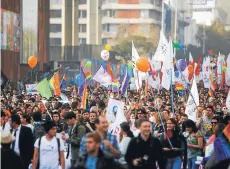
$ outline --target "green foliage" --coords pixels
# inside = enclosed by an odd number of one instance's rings
[[[118,44],[113,47],[113,51],[117,52],[126,57],[131,57],[132,53],[132,41],[133,41],[135,46],[137,50],[139,55],[142,56],[147,56],[150,50],[153,46],[153,43],[150,42],[149,39],[143,36],[139,35],[131,35],[126,38],[119,40]]]

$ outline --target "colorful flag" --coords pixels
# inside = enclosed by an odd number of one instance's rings
[[[117,81],[113,82],[112,83],[112,91],[114,92],[118,92],[119,90],[119,82]]]
[[[179,84],[175,84],[175,87],[176,91],[183,91],[185,89],[184,86],[185,85]]]
[[[195,75],[198,76],[200,75],[201,67],[202,56],[200,56],[198,60],[197,67],[196,65],[195,71]]]
[[[54,74],[52,78],[51,78],[49,83],[51,88],[54,92],[55,95],[60,96],[61,92],[60,85],[60,74],[59,70],[55,73]]]
[[[66,90],[67,86],[67,78],[65,73],[64,75],[61,82],[61,88],[62,92],[64,90]]]
[[[129,70],[126,70],[126,72],[125,76],[121,85],[121,90],[120,88],[121,94],[122,95],[124,95],[126,91],[129,84],[129,79],[127,71]]]
[[[87,84],[85,84],[84,87],[82,99],[81,103],[81,107],[82,109],[86,109],[87,101],[88,93]]]
[[[78,90],[78,95],[80,96],[84,95],[83,94],[85,83],[85,76],[82,66],[80,69],[80,76],[82,80],[82,82],[79,87]]]
[[[85,79],[87,83],[92,79],[92,76],[90,72],[86,72],[85,75]]]
[[[52,97],[52,95],[51,91],[49,87],[49,84],[47,78],[45,78],[37,84],[36,88],[42,97],[44,97],[48,99],[51,97]]]
[[[210,97],[214,97],[214,93],[212,89],[210,88],[208,92],[208,93]]]

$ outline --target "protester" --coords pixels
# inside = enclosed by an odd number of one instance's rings
[[[11,144],[14,140],[15,139],[11,134],[9,131],[1,131],[1,136],[0,140],[1,146],[1,169],[23,169],[23,165],[19,155],[14,152],[11,148]]]
[[[124,158],[125,155],[127,151],[128,146],[131,140],[134,136],[130,129],[129,123],[128,122],[124,122],[120,124],[121,131],[120,134],[120,140],[119,144],[121,155],[120,160],[119,158],[119,163],[122,164],[125,169],[128,169],[128,167],[127,163]]]
[[[63,129],[63,123],[61,123],[60,119],[60,115],[58,111],[56,110],[55,109],[52,113],[52,117],[54,122],[56,125],[57,129],[57,133],[61,133]]]
[[[71,163],[72,165],[75,164],[76,161],[78,156],[79,156],[79,149],[82,137],[84,136],[86,132],[86,128],[82,125],[77,122],[76,116],[74,112],[67,112],[64,117],[64,118],[66,122],[71,128],[69,135],[70,136],[66,136],[65,133],[62,133],[62,137],[60,137],[68,143],[68,150],[66,159],[67,157],[68,159],[70,152],[70,148],[71,150]]]
[[[188,155],[187,153],[188,163],[188,169],[198,169],[198,166],[195,164],[197,157],[202,155],[203,147],[204,147],[203,142],[204,144],[204,139],[202,134],[201,132],[197,130],[195,123],[191,120],[187,120],[186,122],[185,120],[185,126],[186,132],[185,136],[187,139],[187,149]]]
[[[164,169],[165,167],[163,152],[161,144],[159,140],[158,139],[151,136],[151,123],[146,119],[142,119],[140,122],[140,131],[141,131],[138,137],[136,137],[131,140],[127,149],[127,152],[125,156],[125,160],[126,160],[130,169],[156,169],[156,161],[158,164],[160,169]]]
[[[112,155],[105,152],[101,150],[101,135],[97,132],[92,132],[87,134],[85,139],[86,152],[81,155],[78,160],[76,164],[73,168],[74,169],[122,169],[122,168],[118,163],[114,161],[114,159]]]
[[[30,116],[26,114],[22,114],[20,117],[21,119],[21,123],[23,126],[27,126],[27,127],[31,128],[32,132],[34,131],[34,127],[31,123],[31,117]]]
[[[167,161],[166,165],[166,169],[179,169],[181,166],[182,163],[181,156],[185,153],[183,152],[187,153],[185,150],[185,146],[186,142],[184,137],[182,134],[182,133],[177,125],[177,122],[172,118],[171,118],[167,120],[166,124],[166,131],[161,135],[161,139],[160,139],[162,143],[164,155]],[[186,163],[185,160],[184,163]],[[186,167],[184,168],[186,169]]]
[[[112,154],[114,158],[119,158],[120,152],[118,145],[117,139],[116,136],[112,135],[113,134],[108,133],[108,123],[105,117],[101,116],[100,116],[95,119],[96,132],[97,131],[100,135],[102,140],[101,143],[100,147],[103,152],[108,152]],[[82,153],[86,152],[86,141],[87,135],[86,135],[82,138],[80,148],[80,153]]]
[[[42,169],[44,168],[55,169],[59,168],[59,164],[61,167],[61,169],[65,169],[65,165],[64,148],[63,143],[60,139],[55,137],[56,135],[56,130],[57,132],[56,126],[54,122],[47,122],[44,124],[45,132],[46,130],[46,135],[36,140],[34,147],[33,165],[32,163],[32,165],[33,169],[38,169],[36,168]]]
[[[15,139],[11,144],[11,149],[19,155],[23,164],[23,168],[26,169],[28,169],[28,167],[31,162],[33,155],[33,145],[34,141],[31,129],[29,127],[23,126],[21,124],[20,117],[17,115],[12,115],[10,120],[10,124],[12,128],[11,131],[12,135],[16,138]]]

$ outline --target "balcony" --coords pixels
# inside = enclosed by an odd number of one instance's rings
[[[142,3],[140,4],[119,4],[113,3],[109,3],[107,4],[103,4],[101,9],[104,10],[112,9],[116,10],[120,9],[118,10],[135,10],[139,9],[139,10],[141,9],[156,10],[160,12],[161,12],[161,7],[151,4]]]
[[[102,24],[111,24],[109,23],[116,24],[159,24],[162,22],[151,18],[117,18],[103,17],[102,20]]]

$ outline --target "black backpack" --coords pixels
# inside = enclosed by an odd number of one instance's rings
[[[39,169],[40,165],[40,149],[41,141],[42,137],[40,137],[38,143],[38,154],[39,152],[38,158],[37,169]],[[59,164],[60,162],[60,139],[58,138],[56,138],[58,146],[59,158]]]
[[[34,140],[38,140],[36,139],[40,138],[46,134],[45,130],[42,124],[40,123],[35,123],[34,126],[33,137],[34,135]]]

